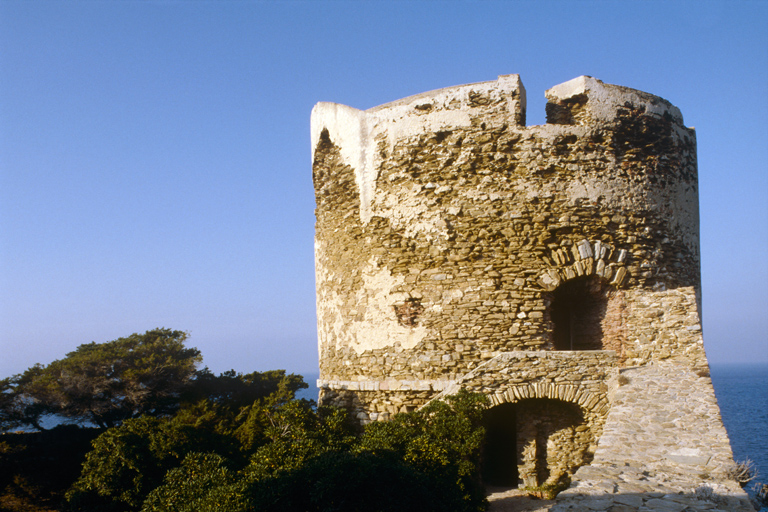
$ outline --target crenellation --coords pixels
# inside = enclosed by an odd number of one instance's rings
[[[705,376],[708,370],[701,329],[698,199],[695,132],[684,126],[681,112],[665,99],[583,76],[547,90],[547,125],[525,127],[526,92],[518,75],[505,75],[498,80],[431,91],[364,111],[331,103],[319,103],[312,111],[313,176],[317,200],[315,244],[321,403],[347,407],[360,422],[382,421],[464,388],[490,397],[489,425],[505,424],[517,441],[517,452],[508,457],[510,485],[539,485],[583,479],[593,458],[610,441],[636,442],[621,425],[636,403],[626,396],[628,388],[641,395],[642,389],[616,384],[657,367],[661,371]],[[715,405],[701,421],[704,435],[725,465],[729,449]],[[669,413],[668,420],[647,424],[650,429],[677,428],[684,420]],[[652,398],[674,405],[683,392],[663,397],[673,386],[665,386]],[[688,379],[691,388],[707,393],[712,384],[704,379]]]

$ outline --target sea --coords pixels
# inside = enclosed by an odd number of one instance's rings
[[[760,364],[711,364],[710,369],[712,381],[721,411],[722,420],[728,432],[735,460],[739,462],[751,461],[757,474],[754,483],[759,482],[768,484],[768,363]],[[316,384],[318,373],[308,373],[303,376],[310,387],[300,392],[297,397],[317,400],[318,390]],[[754,496],[753,484],[749,484],[746,490]],[[763,507],[762,512],[768,512],[768,507]]]
[[[761,482],[768,485],[768,364],[710,364],[710,373],[720,409],[723,422],[728,432],[735,461],[740,462],[751,461],[757,474],[754,483]],[[753,485],[749,484],[746,489],[750,494],[754,495]],[[763,507],[762,511],[768,511],[768,507]]]

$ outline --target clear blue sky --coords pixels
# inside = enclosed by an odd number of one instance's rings
[[[698,129],[705,343],[712,362],[768,361],[768,1],[526,2],[522,1],[402,2],[58,2],[0,1],[0,378],[61,357],[82,343],[105,341],[160,326],[189,331],[210,369],[317,371],[313,252],[314,206],[310,164],[309,115],[316,101],[333,101],[362,109],[435,88],[494,79],[500,74],[519,73],[528,91],[528,124],[544,123],[544,89],[583,74],[663,96],[681,109],[687,124]]]

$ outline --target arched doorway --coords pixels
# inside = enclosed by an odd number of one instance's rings
[[[557,483],[569,476],[587,460],[589,447],[594,440],[581,408],[575,404],[559,400],[536,398],[507,403],[490,408],[485,414],[486,440],[483,452],[483,479],[486,485],[504,487],[531,487]]]

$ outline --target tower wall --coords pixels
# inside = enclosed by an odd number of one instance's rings
[[[696,150],[694,130],[685,127],[679,110],[661,98],[583,76],[547,90],[547,125],[525,127],[525,91],[517,74],[494,81],[448,88],[414,96],[365,111],[333,103],[319,103],[312,112],[313,175],[317,200],[316,267],[321,382],[359,382],[358,389],[379,382],[421,382],[426,390],[440,390],[440,381],[454,381],[500,352],[554,349],[551,307],[554,291],[565,282],[589,274],[606,286],[608,314],[601,325],[603,347],[615,350],[620,365],[640,365],[655,359],[678,358],[693,366],[705,366],[699,315],[699,258]]]
[[[363,111],[332,103],[319,103],[312,112],[313,176],[317,201],[315,245],[321,403],[346,407],[363,423],[390,418],[394,413],[413,410],[462,388],[489,396],[488,429],[484,469],[512,463],[518,486],[573,482],[558,500],[557,510],[603,509],[615,505],[627,510],[697,508],[713,496],[732,510],[750,510],[746,496],[729,475],[733,457],[711,385],[702,341],[696,141],[677,108],[656,96],[582,76],[547,90],[547,125],[525,126],[525,91],[517,74],[494,81],[440,89]],[[497,436],[515,436],[515,454],[493,459]]]

